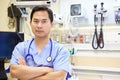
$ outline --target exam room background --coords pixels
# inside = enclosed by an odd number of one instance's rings
[[[90,10],[94,8],[93,7],[94,4],[93,3],[101,4],[99,3],[103,1],[104,2],[104,6],[107,10],[109,7],[109,12],[110,10],[113,11],[113,9],[115,1],[117,2],[115,3],[119,2],[118,5],[120,2],[119,0],[98,0],[100,1],[94,0],[89,1],[87,0],[57,0],[55,4],[54,2],[51,6],[51,8],[53,11],[54,12],[57,14],[62,15],[62,17],[68,16],[67,15],[69,12],[69,4],[73,3],[74,4],[78,3],[78,5],[80,1],[80,3],[82,8],[82,12],[83,16],[88,17],[86,18],[90,19],[88,24],[92,24],[93,27],[93,16],[90,15],[93,15],[93,12],[90,12],[93,10]],[[9,29],[8,26],[9,17],[7,15],[7,8],[11,5],[9,4],[13,1],[11,0],[0,0],[0,31],[13,31],[16,29],[12,28],[14,29]],[[107,22],[110,23],[115,23],[113,22],[114,18],[114,12],[110,12],[110,14],[108,11],[107,15],[112,15],[108,17]],[[92,3],[93,5],[91,5]],[[98,6],[100,6],[99,4]],[[89,9],[88,7],[89,5]],[[63,5],[65,6],[62,6]]]
[[[82,54],[77,54],[80,56],[73,56],[76,58],[73,58],[73,63],[74,61],[75,65],[80,66],[93,66],[109,68],[110,67],[116,68],[120,68],[120,50],[115,51],[115,52],[111,50],[112,51],[107,51],[107,52],[103,50],[104,51],[93,51],[87,50],[85,52],[83,48],[80,53]],[[88,30],[89,33],[88,27],[92,27],[94,28],[93,21],[93,16],[91,16],[95,13],[93,12],[91,12],[93,8],[93,7],[94,6],[89,4],[93,4],[94,1],[99,4],[100,7],[100,3],[103,1],[105,2],[104,4],[107,10],[108,9],[109,11],[113,11],[113,5],[114,7],[113,3],[116,1],[120,1],[118,0],[90,0],[92,1],[86,0],[57,0],[57,2],[52,4],[51,7],[52,9],[55,13],[63,15],[64,13],[64,18],[69,12],[68,7],[69,3],[73,3],[76,2],[74,3],[81,2],[83,4],[84,6],[85,10],[83,12],[87,14],[86,16],[84,13],[85,17],[87,17],[89,21],[87,24],[90,26],[86,27],[86,25],[81,27],[85,28],[86,29],[82,29],[81,33],[87,30]],[[15,28],[11,29],[8,28],[8,23],[9,19],[7,15],[7,10],[8,6],[10,6],[9,2],[13,0],[0,0],[0,31],[15,31]],[[114,18],[114,12],[110,12],[110,14],[108,11],[108,15],[112,15],[107,18],[107,23],[111,23],[111,25],[106,25],[111,27],[107,28],[108,31],[109,29],[115,31],[113,30],[118,31],[120,32],[120,25],[115,25]],[[118,38],[120,41],[120,37],[116,37],[116,35],[114,36],[112,36],[113,38],[114,40],[114,38]],[[111,38],[111,35],[107,34],[107,38]],[[100,79],[87,79],[90,80],[102,80]],[[110,77],[110,79],[108,80],[115,80]],[[120,78],[119,76],[116,80],[119,80]],[[84,4],[88,4],[86,5],[84,5]],[[28,39],[28,37],[25,38]],[[90,6],[89,8],[87,7]],[[29,32],[24,32],[27,33]],[[118,46],[119,47],[120,49],[120,46]],[[104,79],[107,80],[109,79]],[[108,3],[109,1],[109,5]],[[116,28],[117,27],[119,28]],[[109,31],[108,32],[109,34]],[[82,48],[82,45],[81,46]]]
[[[64,0],[66,1],[62,0],[57,0],[57,2],[52,4],[51,7],[51,8],[53,11],[54,12],[57,14],[61,14],[61,15],[65,14],[64,17],[69,13],[69,10],[66,10],[70,7],[68,7],[69,3],[76,3],[81,1],[81,3],[85,6],[83,7],[87,10],[84,11],[83,9],[84,14],[85,12],[85,11],[87,12],[87,16],[84,16],[89,18],[87,19],[91,19],[88,21],[91,21],[87,24],[91,24],[93,25],[90,25],[90,27],[94,27],[93,24],[93,16],[90,16],[94,13],[90,11],[89,8],[86,7],[90,6],[91,7],[90,9],[93,9],[93,6],[89,4],[94,4],[92,3],[96,1],[96,3],[100,4],[100,2],[104,1],[104,4],[107,10],[109,7],[109,11],[111,10],[113,11],[114,4],[112,3],[116,3],[115,2],[119,4],[120,3],[120,0],[119,3],[117,1],[117,0],[98,0],[100,1],[96,0],[92,0],[88,2],[88,0]],[[8,28],[8,24],[9,18],[7,15],[7,8],[10,6],[10,2],[13,0],[0,0],[0,31],[15,31],[15,28],[11,29]],[[114,12],[110,12],[110,13],[108,12],[109,15],[112,15],[107,18],[108,22],[107,20],[108,24],[109,22],[113,24],[115,23],[114,20],[114,14],[113,16]],[[115,25],[112,27],[116,26],[120,26],[118,25]],[[109,38],[111,35],[108,35]],[[21,26],[24,27],[26,26]],[[109,5],[108,3],[109,1]],[[27,33],[26,31],[25,33]],[[86,4],[88,5],[85,5]],[[62,6],[63,5],[65,6]]]
[[[96,0],[90,0],[92,1],[84,0],[57,0],[57,1],[56,3],[52,3],[51,8],[52,9],[54,13],[58,14],[63,15],[63,18],[66,17],[66,16],[69,12],[69,4],[73,3],[74,4],[81,2],[82,5],[84,5],[84,9],[86,10],[83,10],[83,6],[81,6],[82,8],[83,13],[85,13],[86,11],[87,16],[84,14],[83,16],[88,17],[88,18],[90,22],[86,23],[90,25],[89,26],[88,25],[87,30],[91,27],[93,27],[94,29],[93,22],[93,16],[90,15],[93,15],[93,12],[91,12],[93,8],[93,7],[94,6],[89,4],[94,4],[94,2],[100,5],[101,2],[103,1],[105,6],[105,8],[109,10],[108,13],[108,15],[112,15],[108,17],[107,20],[108,23],[115,24],[114,19],[114,12],[111,12],[109,13],[110,10],[113,11],[114,4],[115,2],[118,3],[119,5],[120,1],[119,0],[119,4],[118,1],[116,0],[98,0],[100,1]],[[9,18],[7,15],[7,8],[9,7],[12,0],[0,0],[0,31],[15,31],[15,28],[11,29],[8,28],[8,24]],[[113,26],[112,30],[113,29],[114,31],[114,26],[116,31],[116,29],[118,30],[119,30],[119,27],[118,29],[115,27],[117,26],[117,28],[119,25],[109,25],[109,26]],[[81,31],[81,32],[84,31],[82,32],[86,31],[86,28]],[[25,31],[24,33],[27,33],[27,27]],[[108,36],[107,34],[108,38],[112,36],[108,34]],[[29,38],[27,36],[26,35],[25,39]],[[88,5],[89,7],[90,6],[91,7],[89,11]],[[117,65],[118,68],[120,65]],[[25,27],[24,25],[21,27]],[[113,37],[117,38],[114,36],[113,36]],[[100,52],[103,53],[105,52]],[[109,1],[109,5],[108,3]],[[85,5],[86,3],[87,5]],[[76,63],[76,60],[75,61]],[[119,60],[118,61],[119,63]]]

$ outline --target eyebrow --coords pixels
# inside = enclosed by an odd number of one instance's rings
[[[48,19],[41,19],[45,21],[46,20]]]
[[[33,20],[40,20],[35,18],[34,18]],[[44,21],[48,19],[42,19]]]

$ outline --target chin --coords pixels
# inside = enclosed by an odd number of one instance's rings
[[[45,38],[45,36],[41,35],[35,37],[39,38]]]

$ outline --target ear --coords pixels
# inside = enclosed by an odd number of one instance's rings
[[[51,23],[52,27],[56,24],[54,22]]]

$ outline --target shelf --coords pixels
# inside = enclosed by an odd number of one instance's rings
[[[91,42],[89,43],[81,43],[67,44],[62,44],[69,48],[69,47],[73,47],[77,50],[75,51],[86,51],[84,50],[89,51],[120,51],[120,45],[117,44],[120,44],[120,42],[116,43],[118,42],[109,44],[106,43],[104,48],[102,49],[98,49],[96,50],[92,48],[92,46]],[[112,44],[112,45],[111,46],[111,44]],[[116,49],[116,47],[117,47],[117,48]]]
[[[111,76],[118,75],[119,77],[120,72],[120,68],[109,68],[97,67],[83,66],[72,66],[72,68],[73,72],[78,73],[79,72],[81,74],[88,74],[101,75],[113,75]]]

